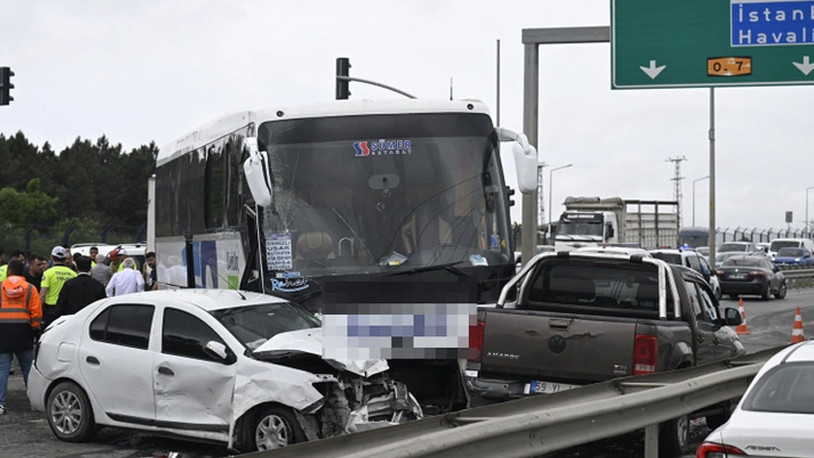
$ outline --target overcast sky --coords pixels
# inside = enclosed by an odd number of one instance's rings
[[[238,110],[329,101],[334,97],[335,58],[350,57],[352,76],[382,82],[424,98],[448,99],[452,77],[454,97],[483,99],[496,118],[496,42],[501,40],[501,125],[522,131],[523,63],[522,30],[528,28],[606,26],[611,22],[608,0],[449,1],[433,0],[387,1],[241,1],[135,1],[72,1],[0,0],[0,66],[10,66],[15,73],[12,105],[0,107],[0,133],[10,136],[20,130],[38,147],[48,140],[56,152],[68,147],[78,137],[94,141],[103,134],[127,150],[154,141],[161,147],[197,126]],[[555,167],[573,162],[573,167],[553,172],[554,217],[562,211],[561,202],[570,195],[670,200],[674,194],[674,165],[667,158],[682,157],[683,223],[690,226],[693,219],[693,181],[709,174],[709,89],[610,90],[610,44],[548,46],[541,49],[539,150],[541,160]],[[717,221],[719,227],[785,228],[785,210],[794,211],[794,228],[804,227],[806,188],[814,185],[812,150],[814,88],[810,86],[781,87],[716,89]],[[708,225],[709,181],[695,183],[695,224]],[[400,96],[378,88],[351,82],[352,98],[392,98]],[[548,170],[543,187],[548,194]]]

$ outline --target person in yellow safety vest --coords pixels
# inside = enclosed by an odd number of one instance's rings
[[[98,247],[94,246],[92,246],[89,250],[89,255],[91,262],[91,268],[95,266],[96,264],[96,259],[99,253]]]
[[[60,292],[64,283],[70,279],[75,278],[77,273],[65,265],[67,252],[63,246],[57,246],[52,249],[51,257],[53,262],[53,266],[45,271],[41,283],[41,287],[40,294],[42,302],[43,320],[43,325],[45,329],[53,320],[57,318],[56,307]]]
[[[123,262],[128,256],[127,251],[123,248],[118,248],[113,250],[112,250],[110,254],[111,262],[110,266],[113,273],[114,274],[123,270],[124,268]],[[137,262],[133,258],[134,264],[134,268],[137,272],[140,270]]]
[[[21,260],[25,265],[25,253],[19,250],[15,250],[10,253],[9,261],[14,260]],[[7,272],[8,264],[0,266],[0,282],[4,281],[7,277]]]
[[[33,343],[40,333],[42,316],[41,302],[37,289],[26,281],[23,275],[23,262],[15,259],[9,262],[7,270],[8,276],[0,285],[0,415],[4,415],[6,411],[6,398],[8,378],[13,357],[16,356],[23,375],[24,382],[27,386],[27,380],[34,357]]]

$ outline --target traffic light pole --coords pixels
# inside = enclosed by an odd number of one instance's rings
[[[10,81],[11,77],[15,75],[13,71],[8,67],[0,67],[0,106],[5,105],[10,105],[8,104],[15,99],[10,95],[10,91],[15,87]]]
[[[344,100],[348,99],[350,95],[349,84],[350,81],[360,82],[387,89],[412,99],[418,98],[417,97],[406,92],[385,84],[373,81],[349,76],[349,69],[351,66],[348,58],[337,58],[336,65],[337,72],[336,77],[336,100]]]

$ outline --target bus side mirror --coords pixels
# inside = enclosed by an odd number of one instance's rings
[[[268,173],[269,173],[267,152],[258,150],[257,141],[257,137],[248,137],[244,139],[244,148],[248,150],[249,156],[243,165],[244,172],[248,186],[256,204],[263,206],[267,206],[271,204],[272,200],[272,192]]]
[[[537,165],[538,155],[536,150],[528,141],[524,133],[518,133],[506,128],[496,127],[497,139],[502,142],[513,142],[512,149],[515,162],[518,187],[523,194],[528,194],[536,191],[537,187]]]

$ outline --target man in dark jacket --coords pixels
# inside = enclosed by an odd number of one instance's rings
[[[0,415],[7,413],[5,404],[8,378],[13,356],[17,356],[26,385],[30,368],[34,357],[33,346],[34,339],[38,335],[42,318],[42,310],[39,295],[36,288],[24,280],[23,273],[23,263],[19,260],[12,260],[8,266],[8,276],[0,286]]]
[[[78,273],[76,277],[65,282],[60,293],[56,306],[56,317],[76,313],[86,306],[95,301],[106,297],[105,287],[98,281],[90,276],[91,262],[90,258],[83,256],[76,259]]]

